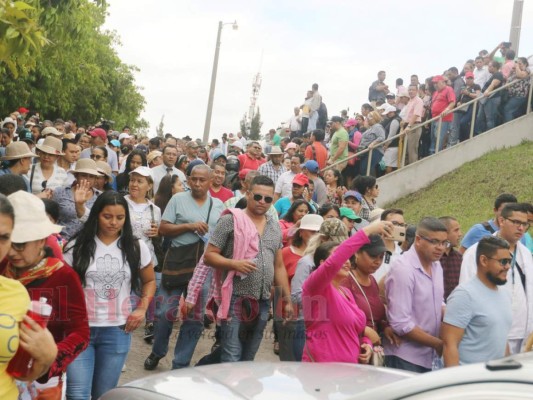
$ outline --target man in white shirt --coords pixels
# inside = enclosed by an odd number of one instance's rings
[[[295,154],[291,159],[291,165],[290,170],[281,174],[276,183],[274,197],[274,204],[280,197],[290,197],[292,194],[292,182],[294,178],[297,174],[301,173],[301,165],[304,160],[303,155]]]
[[[491,75],[488,70],[488,66],[484,65],[483,57],[479,56],[475,59],[474,79],[474,83],[478,85],[483,89],[487,81],[490,79]]]
[[[527,337],[533,330],[533,258],[531,252],[519,241],[529,227],[526,205],[519,203],[510,203],[505,206],[498,218],[500,230],[493,234],[507,241],[510,245],[510,256],[512,260],[506,284],[502,288],[506,290],[512,304],[512,325],[508,336],[509,350],[512,355],[522,351]],[[461,265],[460,284],[468,281],[477,274],[476,253],[478,245],[477,243],[468,248],[463,255],[463,260]]]
[[[165,175],[178,175],[179,179],[186,185],[186,178],[184,173],[180,170],[175,167],[175,164],[177,160],[178,154],[176,147],[170,145],[166,145],[163,149],[162,153],[162,157],[163,163],[156,167],[152,168],[152,172],[154,180],[154,193],[157,193],[158,188],[160,183],[162,179]]]
[[[294,115],[292,115],[289,121],[290,139],[291,137],[291,139],[298,136],[298,134],[301,129],[301,125],[300,108],[298,107],[294,107]]]
[[[316,129],[317,124],[318,120],[318,110],[322,102],[322,98],[318,91],[318,84],[314,83],[312,86],[312,93],[313,93],[310,106],[310,114],[308,127],[308,131],[312,131]]]

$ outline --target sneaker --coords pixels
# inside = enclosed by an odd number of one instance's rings
[[[125,372],[127,369],[125,362],[122,368],[121,372]]]
[[[144,330],[144,334],[143,338],[146,343],[151,344],[152,344],[154,335],[154,324],[152,323],[147,323],[145,326]]]
[[[144,369],[147,370],[154,370],[157,366],[161,358],[162,357],[159,357],[153,353],[151,353],[147,358],[144,363]]]
[[[279,353],[280,347],[279,342],[275,341],[273,345],[273,350],[274,354],[279,355]]]

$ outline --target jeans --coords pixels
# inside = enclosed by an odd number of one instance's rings
[[[481,105],[476,121],[476,135],[492,129],[496,126],[496,121],[498,117],[498,109],[500,105],[501,101],[501,97],[499,96],[497,97],[492,97],[487,99],[485,103]]]
[[[253,361],[260,345],[267,322],[270,305],[270,300],[261,300],[251,299],[251,312],[247,313],[251,318],[243,318],[245,301],[243,297],[232,295],[228,316],[228,320],[222,321],[222,332],[221,349],[222,347],[221,362]]]
[[[439,126],[439,122],[438,120],[431,123],[431,142],[429,150],[430,155],[436,153],[437,131]],[[450,128],[451,122],[442,121],[441,128],[439,135],[439,141],[438,152],[442,151],[447,132]]]
[[[160,288],[161,284],[162,274],[161,272],[155,272],[156,290],[153,300],[150,303],[146,312],[146,323],[150,323],[154,321],[154,317],[156,304],[156,300],[160,294]]]
[[[527,103],[527,97],[509,97],[503,109],[503,117],[504,123],[508,122],[520,116],[523,111],[524,107]]]
[[[455,145],[459,142],[460,126],[460,120],[463,114],[456,112],[453,115],[453,120],[450,126],[450,130],[449,134],[448,145],[447,147],[451,147]]]
[[[370,165],[369,174],[371,176],[376,176],[375,168],[379,163],[383,157],[383,153],[376,149],[362,155],[360,161],[360,170],[359,175],[367,175],[368,164],[369,154],[372,154]]]
[[[460,131],[459,140],[462,142],[469,139],[470,137],[471,122],[473,109],[472,105],[467,108],[466,113],[462,114],[461,118],[460,119]]]
[[[172,369],[184,368],[189,366],[197,344],[203,332],[203,317],[207,295],[211,280],[209,275],[202,288],[202,292],[196,306],[192,312],[182,323],[174,351],[174,357],[172,363]],[[179,302],[182,295],[184,295],[185,288],[177,288],[169,290],[161,286],[156,309],[156,322],[154,332],[154,339],[152,351],[158,357],[162,358],[167,354],[170,336],[172,332],[173,324],[177,317],[179,309]]]
[[[106,392],[116,387],[120,378],[121,372],[129,351],[131,343],[131,334],[124,332],[124,330],[115,326],[108,327],[90,327],[90,341],[87,349],[80,354],[67,368],[67,389],[66,394],[68,400],[80,400],[97,399]]]
[[[393,368],[420,373],[428,372],[432,370],[409,362],[400,358],[401,357],[385,355],[385,366],[389,368]]]

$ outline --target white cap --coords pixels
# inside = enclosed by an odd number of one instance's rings
[[[138,174],[145,177],[150,177],[153,181],[153,176],[152,171],[149,167],[143,166],[139,166],[134,170],[129,173],[130,175],[134,173]]]
[[[383,110],[381,114],[383,115],[387,115],[390,112],[397,112],[397,108],[387,103],[384,103],[381,107],[380,105],[380,109]]]
[[[307,230],[314,231],[318,232],[324,220],[320,215],[312,214],[306,214],[301,220],[299,229],[303,230]]]
[[[121,133],[118,137],[119,142],[120,140],[132,138],[130,137],[132,136],[125,132]]]

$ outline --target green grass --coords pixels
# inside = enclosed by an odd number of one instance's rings
[[[406,221],[416,224],[423,216],[434,216],[438,217],[448,215],[457,218],[460,223],[464,234],[473,224],[490,219],[493,215],[492,211],[495,197],[503,192],[512,193],[517,197],[519,202],[533,202],[533,142],[524,142],[518,146],[492,152],[474,161],[468,163],[456,170],[436,180],[428,187],[392,203],[388,207],[400,208],[404,210]]]

